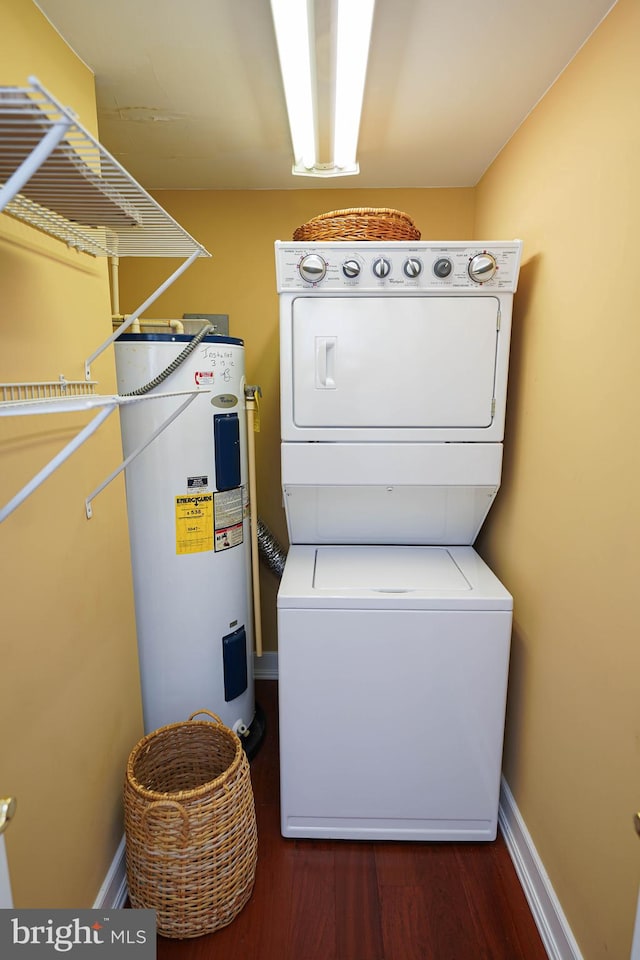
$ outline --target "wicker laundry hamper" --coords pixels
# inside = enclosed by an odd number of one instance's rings
[[[127,878],[131,906],[156,910],[158,934],[171,938],[191,938],[210,933],[230,923],[248,901],[253,888],[257,858],[257,837],[254,802],[248,761],[238,736],[209,711],[199,711],[186,721],[165,726],[145,736],[132,751],[127,764],[124,791]],[[213,720],[194,720],[201,713],[207,713]]]
[[[313,218],[295,230],[293,236],[293,241],[401,241],[420,240],[421,234],[414,222],[406,213],[388,208],[375,208],[363,207],[332,211]]]

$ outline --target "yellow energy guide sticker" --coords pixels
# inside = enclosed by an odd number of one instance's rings
[[[176,555],[188,554],[213,550],[213,493],[179,496],[175,497],[176,525]]]

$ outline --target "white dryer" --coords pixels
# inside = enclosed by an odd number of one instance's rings
[[[281,346],[282,484],[291,546],[278,597],[282,834],[293,837],[435,840],[494,839],[496,831],[512,609],[511,596],[471,547],[500,485],[512,300],[518,277],[521,243],[498,243],[276,244]]]

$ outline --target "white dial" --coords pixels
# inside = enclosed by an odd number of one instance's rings
[[[326,274],[326,263],[320,255],[316,254],[310,254],[303,257],[299,265],[299,273],[303,279],[311,283],[316,283],[322,280]]]
[[[361,271],[361,265],[356,259],[348,259],[343,264],[342,269],[344,276],[348,279],[352,279],[358,277]]]
[[[422,271],[422,264],[420,260],[414,257],[406,259],[403,268],[404,273],[408,278],[413,279],[418,278]]]
[[[469,263],[468,272],[470,277],[474,282],[483,283],[491,279],[495,275],[497,268],[497,264],[493,255],[485,252],[476,255],[472,257]]]
[[[372,267],[374,275],[378,278],[383,279],[389,275],[391,271],[391,266],[390,261],[383,257],[378,257],[373,263]]]

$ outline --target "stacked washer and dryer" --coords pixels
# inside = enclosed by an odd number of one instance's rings
[[[500,486],[512,305],[521,260],[521,241],[497,242],[290,243],[276,242],[276,273],[280,305],[282,484],[290,547],[278,596],[279,688],[282,834],[289,837],[421,840],[492,840],[496,835],[513,599],[472,546]]]

